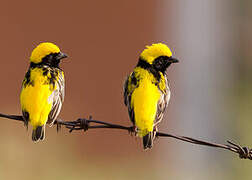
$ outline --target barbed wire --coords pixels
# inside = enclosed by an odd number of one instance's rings
[[[80,118],[74,121],[65,121],[61,119],[57,119],[54,123],[57,127],[57,131],[59,131],[60,130],[62,126],[64,126],[68,129],[69,129],[70,134],[72,131],[77,131],[81,130],[86,131],[90,129],[118,129],[125,130],[132,134],[136,133],[136,130],[134,126],[126,126],[115,124],[105,122],[92,119],[92,115],[91,117],[90,115],[88,119],[82,118]],[[174,134],[159,132],[160,131],[156,132],[156,137],[168,137],[176,139],[182,141],[190,143],[204,146],[208,146],[218,148],[224,149],[239,154],[240,159],[247,159],[252,160],[252,149],[251,149],[247,147],[243,147],[238,144],[233,142],[233,141],[228,140],[226,144],[222,144],[214,143],[197,139],[185,136],[175,135]],[[17,115],[9,115],[0,113],[0,117],[1,117],[13,120],[20,121],[24,122],[23,116]]]

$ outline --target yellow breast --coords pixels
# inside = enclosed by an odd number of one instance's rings
[[[135,119],[135,123],[137,127],[139,130],[139,136],[145,136],[148,132],[153,131],[153,125],[156,117],[157,109],[157,105],[160,98],[160,91],[156,85],[155,85],[157,81],[156,80],[153,75],[146,70],[140,68],[136,68],[136,71],[135,69],[137,79],[139,79],[139,86],[135,89],[133,93],[132,92],[131,106],[134,110]]]
[[[23,87],[20,96],[21,107],[23,111],[25,111],[29,113],[29,120],[34,129],[38,126],[41,126],[45,124],[48,118],[48,114],[50,113],[52,106],[52,100],[51,96],[54,89],[55,88],[52,83],[49,82],[49,74],[45,76],[43,73],[44,71],[40,68],[35,68],[30,71],[29,84],[28,82],[25,86],[23,83]]]

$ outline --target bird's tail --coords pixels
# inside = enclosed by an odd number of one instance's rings
[[[154,139],[155,139],[155,133],[153,130],[151,133],[150,131],[147,135],[143,136],[143,146],[145,150],[151,148],[152,148]]]
[[[44,140],[45,136],[45,125],[41,126],[35,127],[37,128],[33,130],[32,135],[32,141],[36,142],[40,140],[42,140],[40,141]]]

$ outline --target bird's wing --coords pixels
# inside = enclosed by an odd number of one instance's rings
[[[24,125],[28,128],[29,116],[29,114],[26,110],[22,109],[22,113],[24,121]],[[30,70],[30,68],[25,75],[25,77],[22,83],[21,91],[21,95],[25,87],[25,83],[26,84],[28,80],[28,76],[30,79],[30,72],[31,74]]]
[[[165,85],[164,87],[166,88],[161,88],[159,87],[161,94],[161,96],[158,102],[157,108],[156,123],[157,124],[162,120],[164,113],[165,110],[168,105],[170,98],[170,94],[169,83],[166,75],[164,75],[164,81]]]
[[[125,81],[124,86],[124,102],[127,107],[128,107],[128,111],[130,119],[131,120],[133,124],[135,124],[134,119],[134,114],[133,107],[131,107],[131,96],[136,87],[137,87],[138,83],[136,76],[135,78],[135,74],[133,71],[127,78]]]
[[[52,104],[52,108],[48,116],[48,123],[49,123],[51,127],[58,116],[60,112],[64,99],[64,93],[65,95],[64,89],[65,85],[64,76],[62,70],[61,72],[60,70],[58,79],[55,85],[56,85],[56,89],[53,91],[52,96],[51,94],[53,100]]]

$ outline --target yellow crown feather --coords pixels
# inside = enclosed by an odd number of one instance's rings
[[[150,64],[152,64],[155,59],[160,56],[164,56],[171,57],[172,55],[172,53],[168,46],[162,43],[156,43],[158,44],[153,44],[150,46],[146,46],[146,49],[144,49],[140,56],[142,59],[146,61]]]
[[[30,61],[34,63],[38,63],[42,62],[42,59],[46,56],[52,53],[59,53],[60,51],[59,47],[52,43],[48,42],[43,42],[45,43],[40,43],[32,52],[30,57]]]

